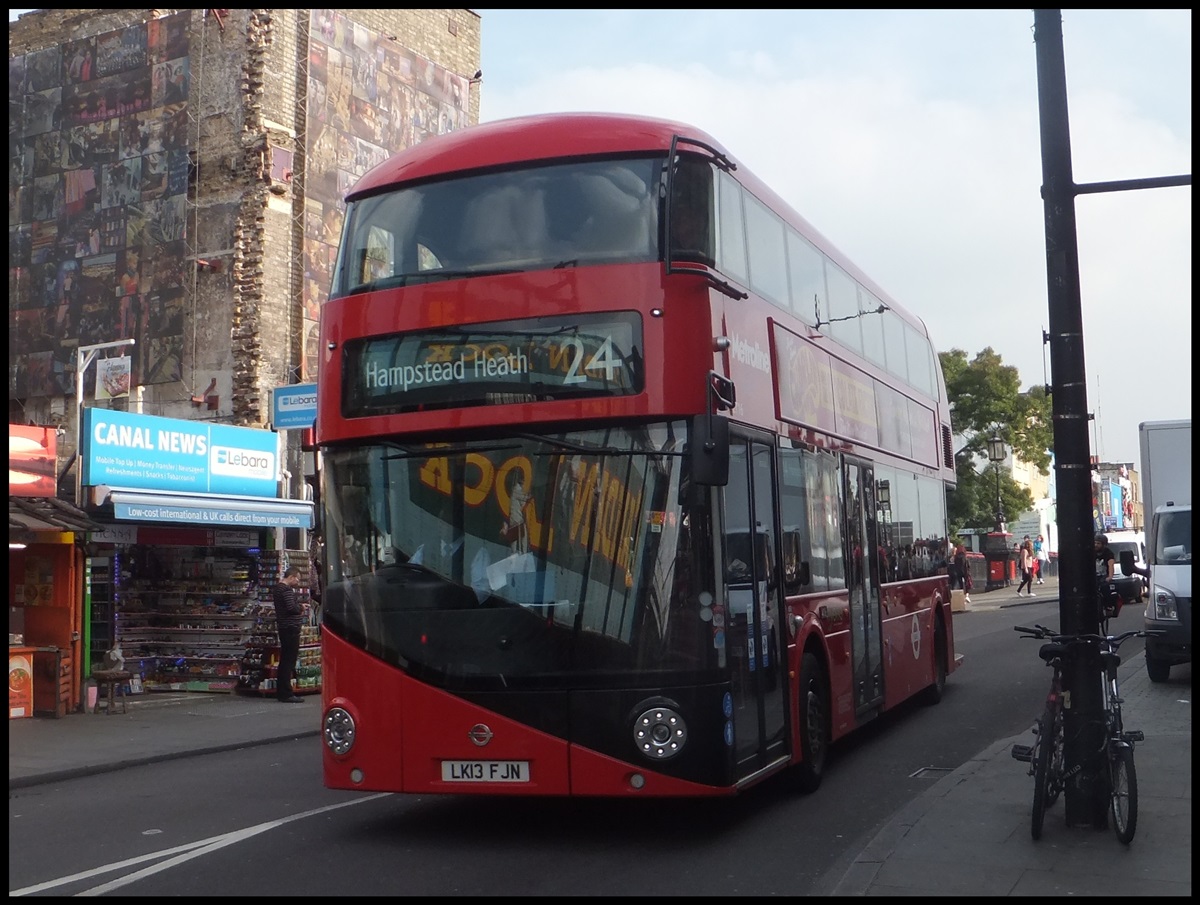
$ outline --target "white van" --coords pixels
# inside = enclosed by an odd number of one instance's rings
[[[1146,568],[1146,545],[1144,532],[1118,530],[1107,533],[1108,541],[1115,558],[1115,578],[1122,595],[1127,603],[1139,603],[1148,595],[1148,579],[1143,575],[1139,574],[1127,577],[1122,575],[1119,565],[1122,550],[1133,552],[1135,565],[1140,568]]]

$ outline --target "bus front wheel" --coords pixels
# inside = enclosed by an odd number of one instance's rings
[[[801,761],[792,767],[796,789],[804,793],[811,793],[820,786],[829,750],[829,710],[827,684],[824,671],[817,657],[811,653],[805,653],[802,658],[798,702],[798,711]]]

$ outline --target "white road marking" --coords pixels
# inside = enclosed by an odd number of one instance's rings
[[[195,842],[144,855],[15,890],[10,891],[10,896],[29,895],[158,859],[168,859],[125,876],[77,893],[76,896],[95,896],[102,895],[196,858],[292,822],[345,807],[365,803],[393,793],[377,793],[361,798],[319,808]]]

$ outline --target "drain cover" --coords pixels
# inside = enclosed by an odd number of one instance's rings
[[[952,768],[938,767],[923,767],[910,774],[908,778],[936,779],[946,774],[952,772]]]

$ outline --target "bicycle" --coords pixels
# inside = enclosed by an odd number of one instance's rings
[[[1145,740],[1141,730],[1126,730],[1123,725],[1118,679],[1119,647],[1130,638],[1158,634],[1154,631],[1132,630],[1116,635],[1081,634],[1063,635],[1039,624],[1032,627],[1014,626],[1014,630],[1026,636],[1048,641],[1039,649],[1039,656],[1054,670],[1044,712],[1034,725],[1035,742],[1032,746],[1014,745],[1011,751],[1012,758],[1031,764],[1029,774],[1035,777],[1031,829],[1032,839],[1041,838],[1045,811],[1055,803],[1065,787],[1067,776],[1064,767],[1062,670],[1065,656],[1072,647],[1089,646],[1099,654],[1104,670],[1102,703],[1105,723],[1104,750],[1106,760],[1110,811],[1117,840],[1128,846],[1136,831],[1138,797],[1134,753],[1134,744]]]

